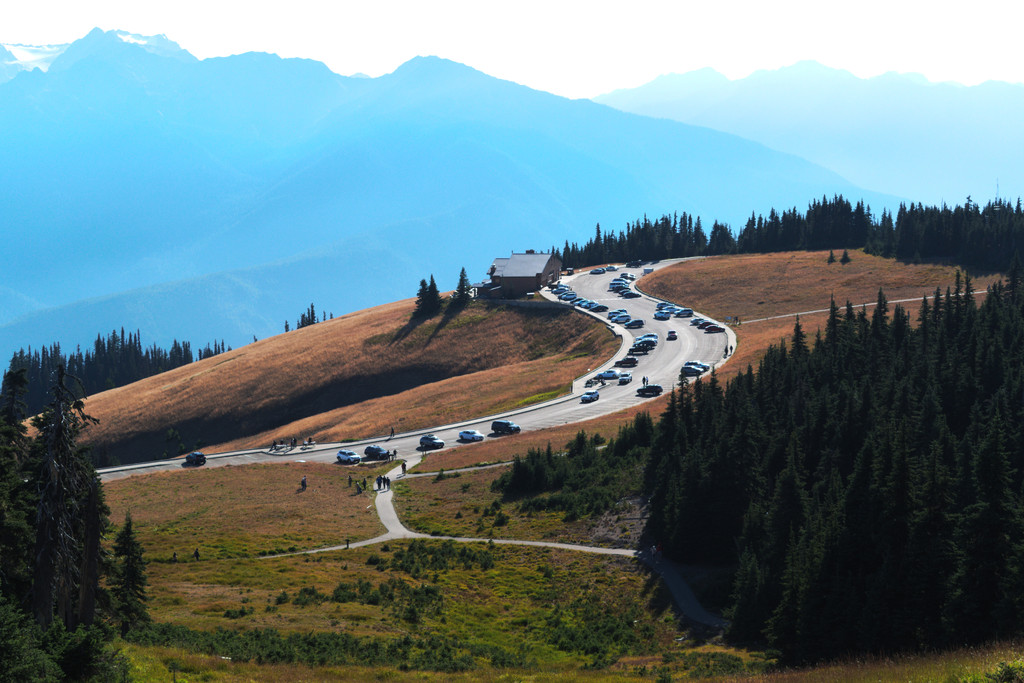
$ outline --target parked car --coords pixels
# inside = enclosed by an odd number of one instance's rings
[[[624,324],[629,322],[632,318],[626,313],[621,313],[610,317],[610,321],[620,324]]]
[[[615,365],[619,367],[637,367],[638,361],[635,357],[627,356],[615,362]]]
[[[637,388],[637,396],[648,397],[658,396],[664,391],[660,384],[649,384]]]
[[[491,429],[494,434],[511,434],[520,433],[521,429],[520,426],[513,422],[508,420],[497,420],[492,422]]]
[[[445,447],[445,442],[438,437],[432,434],[428,434],[421,437],[419,441],[421,448],[425,450],[439,449]]]
[[[621,314],[626,313],[625,309],[619,308],[621,309],[615,309],[615,310],[608,313],[608,318],[612,318],[617,315]]]
[[[660,302],[656,304],[656,310],[661,310],[674,307],[674,304],[667,302]]]
[[[684,365],[681,369],[681,374],[688,377],[695,377],[699,376],[704,373],[699,367],[688,365]]]
[[[381,446],[377,445],[369,445],[364,450],[364,456],[369,459],[385,459],[388,455],[389,451]]]
[[[640,260],[634,260],[626,263],[626,267],[632,268],[636,268],[641,267],[642,263]]]
[[[628,290],[623,292],[621,296],[624,298],[640,298],[641,296],[639,293],[632,290]]]
[[[590,310],[593,312],[604,312],[608,310],[608,306],[603,304],[595,304]]]
[[[655,312],[653,316],[654,320],[668,320],[672,317],[669,311],[663,309]]]
[[[688,361],[684,363],[684,367],[688,366],[697,368],[704,372],[711,370],[711,365],[700,361]]]
[[[675,340],[679,339],[678,338],[677,332],[674,330],[669,330],[666,339],[670,341]]]
[[[714,322],[712,321],[705,320],[697,325],[698,329],[705,329],[710,326],[714,325]]]
[[[644,321],[641,319],[632,319],[627,322],[623,325],[628,329],[635,329],[640,328],[644,326]]]
[[[623,385],[627,384],[631,382],[633,378],[631,372],[624,372],[619,375],[618,384]]]
[[[692,318],[690,322],[691,325],[694,326],[698,325],[703,322],[706,322],[706,320],[702,318]]]
[[[609,271],[613,272],[618,270],[617,266],[613,265],[609,265],[605,267],[605,271]]]
[[[571,291],[566,291],[559,296],[559,299],[565,301],[571,301],[577,298],[577,294]]]
[[[581,398],[581,403],[588,403],[596,401],[599,399],[599,392],[595,390],[585,391]]]
[[[465,442],[472,442],[483,441],[485,437],[479,430],[464,430],[459,432],[458,439]]]
[[[681,308],[674,313],[674,317],[678,318],[682,318],[691,317],[693,314],[693,310],[689,308]]]
[[[358,454],[350,450],[342,449],[337,452],[337,461],[342,464],[359,464],[362,458]]]
[[[659,335],[656,333],[650,332],[652,333],[646,333],[637,338],[638,341],[648,341],[652,342],[656,345],[659,340]]]
[[[606,272],[605,268],[595,268],[590,271],[590,274],[595,275],[603,274]]]
[[[706,333],[720,333],[725,331],[724,327],[716,324],[712,324],[704,328]]]
[[[185,455],[185,464],[189,466],[198,467],[206,464],[206,456],[201,452],[195,451]]]
[[[595,375],[594,379],[601,380],[614,380],[619,378],[619,372],[613,369],[609,369],[601,372]]]

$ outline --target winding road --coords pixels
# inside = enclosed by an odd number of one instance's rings
[[[682,364],[688,360],[699,360],[715,367],[726,360],[725,349],[736,344],[735,334],[727,326],[725,333],[708,334],[690,325],[688,319],[653,320],[656,303],[661,300],[644,294],[638,298],[623,299],[608,290],[608,283],[619,273],[611,272],[594,276],[588,272],[563,278],[580,296],[607,305],[610,309],[623,308],[634,318],[646,321],[639,334],[656,332],[660,343],[632,369],[634,381],[627,385],[610,384],[600,388],[600,399],[591,403],[580,402],[587,380],[625,356],[634,338],[631,331],[608,321],[605,315],[575,308],[581,314],[592,315],[606,324],[622,340],[619,349],[613,357],[574,381],[571,394],[526,408],[434,428],[344,444],[333,443],[272,453],[267,448],[208,455],[208,466],[248,464],[271,461],[294,461],[333,462],[340,446],[360,451],[363,446],[376,443],[399,451],[409,470],[419,465],[424,455],[417,450],[420,435],[433,432],[453,447],[459,447],[456,434],[462,429],[477,429],[488,434],[491,421],[500,418],[514,419],[524,430],[536,430],[586,420],[623,409],[648,400],[635,395],[643,377],[670,390],[676,386]],[[393,491],[377,491],[375,503],[378,516],[387,531],[380,536],[343,545],[319,548],[293,554],[312,554],[377,544],[392,540],[414,538],[546,547],[581,552],[636,558],[659,574],[672,594],[680,612],[692,621],[720,629],[727,624],[725,620],[704,610],[683,577],[678,566],[648,550],[603,548],[553,542],[501,539],[433,536],[412,531],[403,526],[393,504]],[[143,473],[181,468],[181,459],[100,469],[101,480],[107,481]],[[386,475],[396,482],[403,477],[399,464]],[[646,267],[656,269],[675,264],[680,260],[667,260]],[[673,342],[666,339],[669,330],[676,330],[679,338]],[[556,300],[550,292],[544,291],[544,297]]]

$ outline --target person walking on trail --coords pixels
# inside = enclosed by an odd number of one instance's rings
[[[390,432],[389,440],[394,437],[395,431],[393,426],[392,425]]]
[[[401,464],[402,475],[405,475],[406,473],[406,464],[404,460]]]
[[[303,475],[303,476],[300,483],[300,487],[301,491],[306,491],[307,487],[307,479],[305,475]]]
[[[196,547],[194,551],[193,556],[195,561],[199,561],[200,557],[198,547]]]

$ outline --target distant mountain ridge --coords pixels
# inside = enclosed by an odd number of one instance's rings
[[[983,200],[998,194],[1010,198],[1024,196],[1024,169],[1019,162],[1024,154],[1024,85],[994,81],[970,87],[954,83],[932,83],[919,74],[888,73],[868,79],[806,60],[777,70],[755,72],[746,78],[731,80],[711,69],[662,76],[638,88],[614,91],[593,100],[629,112],[704,126],[747,138],[830,168],[856,184],[929,204],[962,202],[968,194]]]
[[[0,226],[10,253],[30,256],[10,260],[0,278],[0,353],[57,342],[74,347],[114,328],[138,329],[154,343],[219,338],[234,346],[278,332],[310,304],[337,314],[413,295],[419,280],[433,272],[442,288],[452,287],[462,266],[477,279],[495,256],[526,248],[544,249],[589,237],[596,222],[614,230],[646,213],[681,211],[737,223],[754,211],[796,206],[835,192],[866,201],[877,210],[897,199],[863,191],[826,169],[721,132],[623,113],[586,100],[572,101],[488,76],[464,65],[433,57],[419,57],[380,78],[345,78],[318,62],[253,53],[199,61],[167,39],[95,30],[54,58],[48,70],[22,71],[0,86]]]

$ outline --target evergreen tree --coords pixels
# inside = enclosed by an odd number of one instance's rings
[[[130,513],[126,513],[125,522],[116,539],[113,552],[117,562],[111,587],[115,614],[120,622],[121,636],[125,636],[129,630],[150,621],[146,604],[148,600],[147,591],[146,562],[143,556],[143,548],[135,536]]]
[[[851,258],[848,252],[845,248],[839,262],[844,265],[850,262]]]
[[[464,266],[461,270],[457,286],[451,297],[450,304],[457,308],[463,307],[469,303],[471,299],[472,288]]]

